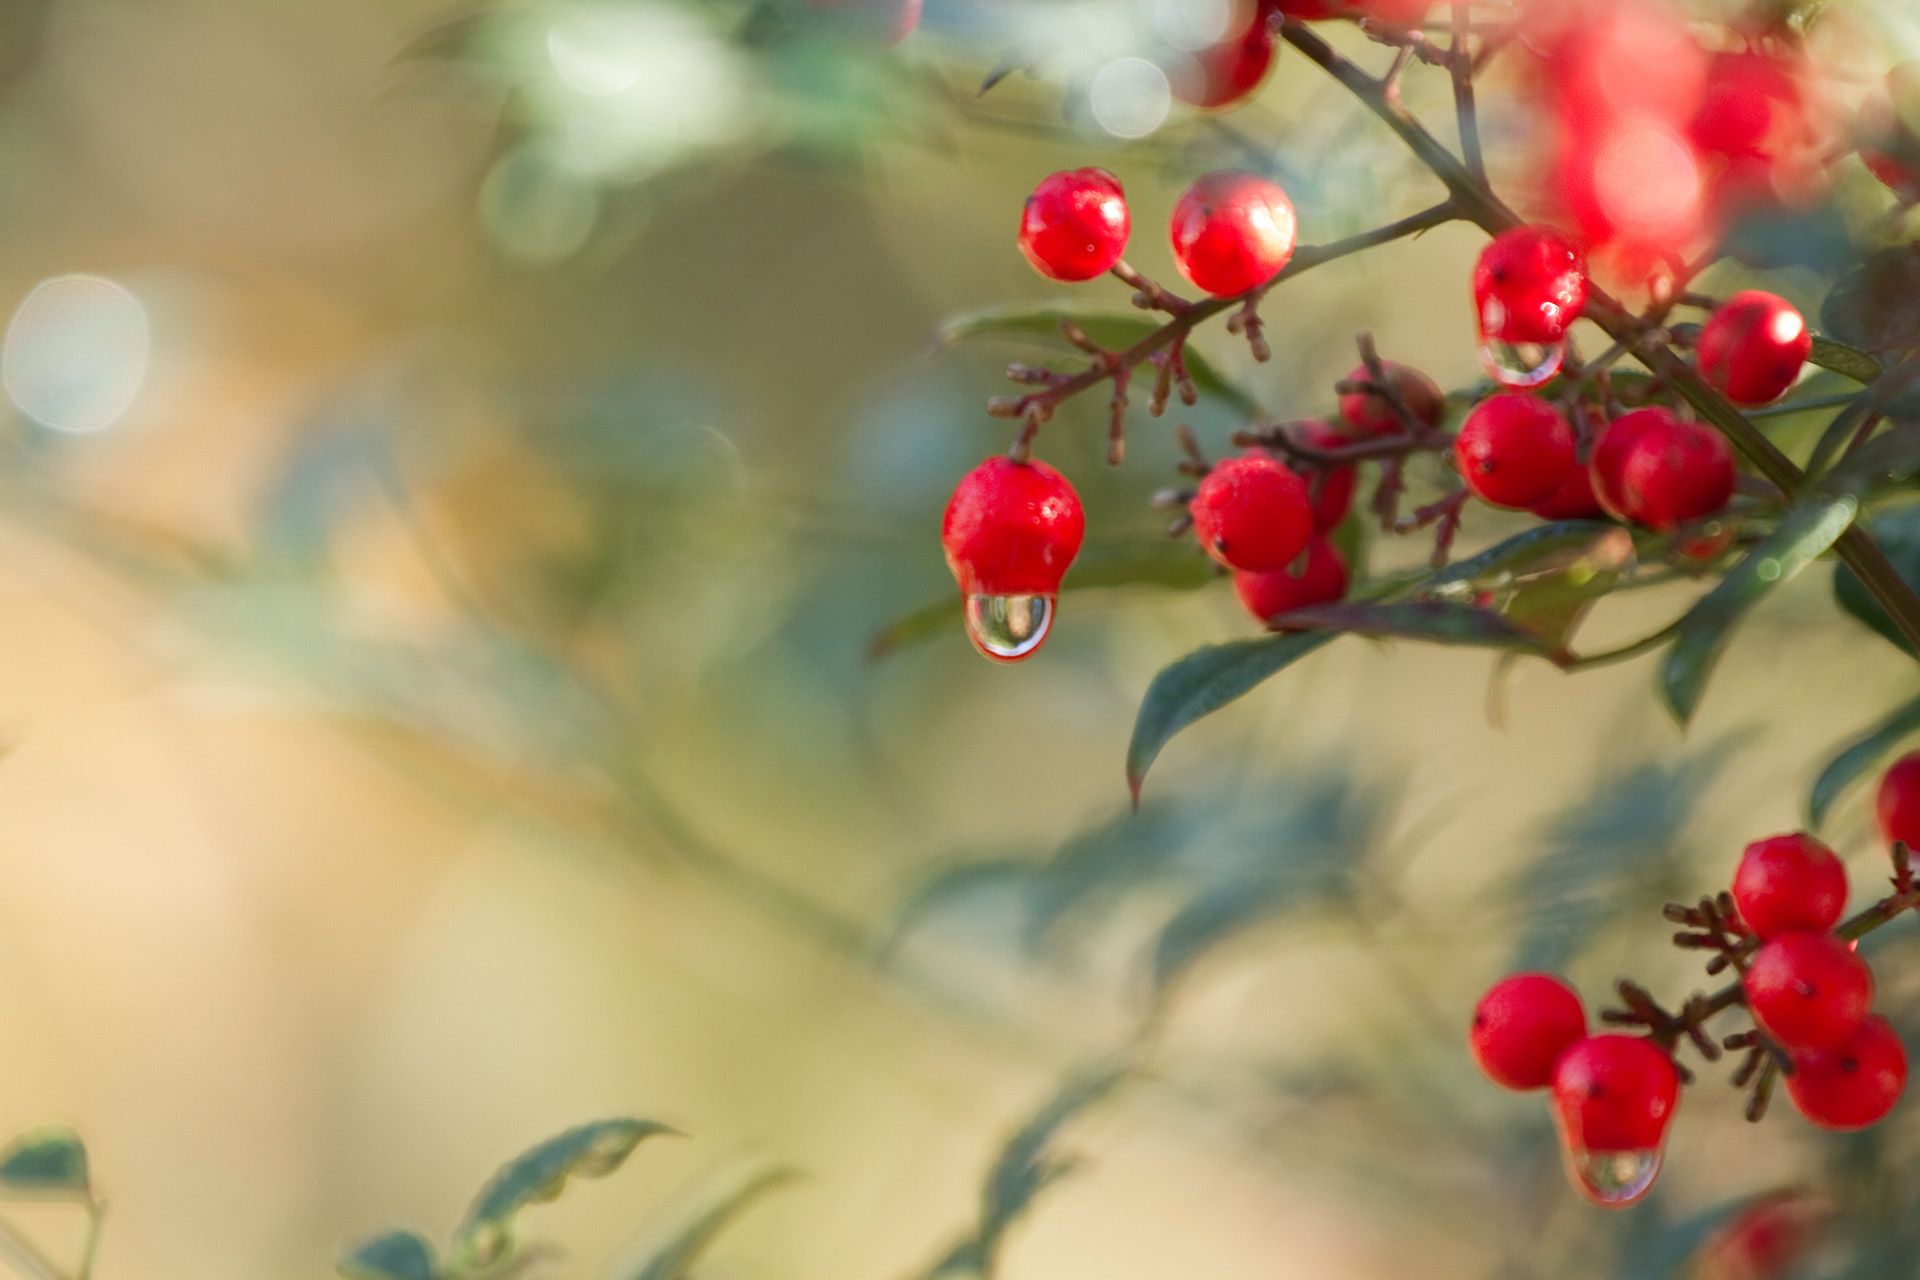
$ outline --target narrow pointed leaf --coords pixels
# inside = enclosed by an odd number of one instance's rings
[[[439,1270],[432,1247],[427,1240],[411,1230],[395,1229],[350,1247],[336,1261],[336,1270],[349,1280],[437,1280]]]
[[[1348,632],[1375,638],[1401,638],[1445,645],[1497,648],[1544,655],[1552,650],[1547,640],[1488,610],[1448,601],[1422,600],[1385,603],[1353,602],[1312,606],[1289,612],[1274,620],[1275,624],[1321,631]]]
[[[1615,527],[1597,536],[1585,546],[1571,547],[1531,568],[1505,600],[1499,611],[1510,623],[1536,636],[1556,651],[1564,650],[1579,623],[1593,603],[1608,594],[1636,564],[1633,537],[1625,529]]]
[[[1882,368],[1878,360],[1862,351],[1830,338],[1814,336],[1809,361],[1818,366],[1841,374],[1862,384],[1871,383],[1881,375]]]
[[[46,1127],[20,1136],[0,1154],[0,1189],[11,1192],[45,1195],[88,1195],[90,1190],[88,1157],[85,1146],[76,1133],[64,1127]]]
[[[500,1258],[511,1248],[514,1217],[527,1206],[556,1199],[572,1176],[598,1178],[614,1172],[644,1137],[676,1132],[664,1124],[637,1119],[617,1118],[582,1125],[539,1144],[503,1166],[483,1188],[454,1236],[459,1257],[472,1265],[484,1265]]]
[[[1572,550],[1585,548],[1619,530],[1619,526],[1599,521],[1572,520],[1536,526],[1470,558],[1454,563],[1435,573],[1421,593],[1429,597],[1463,600],[1482,590],[1497,590],[1512,583],[1519,577]]]
[[[1659,686],[1672,715],[1684,726],[1696,709],[1713,668],[1734,630],[1756,604],[1779,586],[1792,579],[1837,540],[1853,520],[1859,506],[1853,497],[1815,497],[1790,511],[1777,531],[1744,558],[1714,590],[1697,602],[1680,623],[1677,638],[1662,666]]]
[[[1126,759],[1127,780],[1137,804],[1144,777],[1165,744],[1182,729],[1233,701],[1267,679],[1335,638],[1334,632],[1315,632],[1289,635],[1277,635],[1207,647],[1186,655],[1160,672],[1151,683],[1138,712]]]
[[[657,1239],[613,1269],[613,1280],[682,1280],[728,1224],[761,1196],[798,1178],[797,1171],[785,1166],[755,1166],[731,1175],[703,1195]]]
[[[1819,775],[1810,793],[1808,807],[1810,825],[1816,829],[1823,825],[1834,804],[1849,787],[1895,750],[1903,740],[1920,730],[1920,697],[1905,705],[1840,751]]]

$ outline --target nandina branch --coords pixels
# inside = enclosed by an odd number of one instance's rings
[[[1478,127],[1473,75],[1474,70],[1469,39],[1470,0],[1452,0],[1452,46],[1448,60],[1452,81],[1463,158],[1469,174],[1484,187],[1489,185]]]

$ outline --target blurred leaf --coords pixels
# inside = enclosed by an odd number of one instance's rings
[[[1889,480],[1905,480],[1920,470],[1920,421],[1897,421],[1837,463],[1820,481],[1820,487],[1829,491],[1865,495]]]
[[[572,1176],[596,1178],[615,1172],[644,1137],[677,1132],[660,1123],[629,1118],[617,1118],[582,1125],[536,1145],[502,1167],[479,1194],[454,1236],[456,1250],[470,1265],[484,1265],[498,1259],[510,1248],[515,1215],[528,1206],[556,1199]]]
[[[1839,341],[1870,354],[1920,345],[1920,256],[1905,246],[1875,252],[1858,268],[1841,279],[1830,292],[1821,307],[1822,328]]]
[[[86,1147],[76,1133],[64,1127],[50,1126],[21,1135],[0,1154],[0,1187],[10,1191],[43,1194],[69,1194],[84,1197],[90,1194],[89,1165]]]
[[[1283,614],[1272,621],[1279,626],[1310,628],[1317,631],[1360,634],[1373,638],[1403,638],[1444,645],[1496,648],[1549,656],[1553,649],[1542,636],[1519,626],[1498,614],[1481,608],[1439,600],[1418,600],[1392,603],[1348,602],[1312,606]]]
[[[1872,382],[1880,376],[1882,369],[1881,363],[1872,356],[1831,338],[1814,336],[1809,361],[1822,368],[1836,372],[1864,385]]]
[[[934,352],[946,350],[966,339],[989,336],[1036,337],[1060,341],[1059,324],[1069,319],[1098,344],[1110,350],[1125,350],[1163,328],[1165,320],[1139,313],[1087,311],[1061,304],[1035,303],[1014,303],[990,306],[951,317],[935,330],[930,346]],[[1190,342],[1183,349],[1183,360],[1198,390],[1217,396],[1235,408],[1251,415],[1259,411],[1253,399],[1225,378]]]
[[[1902,740],[1920,729],[1920,698],[1916,698],[1886,718],[1865,734],[1851,742],[1830,761],[1814,783],[1808,802],[1809,824],[1816,830],[1823,825],[1833,805],[1852,784],[1898,747]]]
[[[797,1171],[785,1166],[754,1166],[735,1172],[702,1195],[664,1234],[660,1240],[618,1265],[613,1272],[615,1280],[682,1280],[728,1224],[761,1196],[798,1178]]]
[[[1763,597],[1791,579],[1833,545],[1853,520],[1859,505],[1852,496],[1810,498],[1787,514],[1777,531],[1753,549],[1722,582],[1692,607],[1679,624],[1678,636],[1661,668],[1660,689],[1671,712],[1682,725],[1689,721],[1703,693],[1708,678],[1734,629]]]
[[[1578,520],[1538,525],[1466,560],[1458,561],[1435,573],[1420,593],[1424,596],[1445,599],[1470,599],[1480,591],[1499,590],[1513,586],[1518,578],[1543,566],[1560,563],[1557,558],[1570,551],[1579,552],[1612,535],[1620,527],[1607,522]]]
[[[350,1280],[436,1280],[439,1270],[432,1247],[427,1240],[411,1230],[396,1229],[374,1237],[344,1251],[336,1261],[336,1270]]]
[[[1127,752],[1126,767],[1129,787],[1137,805],[1146,773],[1166,743],[1182,729],[1236,699],[1286,667],[1336,638],[1333,632],[1276,635],[1203,648],[1181,658],[1157,674],[1142,701]]]
[[[1874,513],[1868,520],[1872,534],[1900,577],[1910,586],[1920,586],[1920,504],[1908,504]],[[1834,594],[1840,606],[1897,647],[1910,651],[1910,646],[1881,606],[1872,596],[1851,568],[1843,564],[1836,569],[1833,579]]]
[[[1804,210],[1775,205],[1760,207],[1739,218],[1729,230],[1720,250],[1743,264],[1758,269],[1805,267],[1826,276],[1854,262],[1856,252],[1845,218],[1837,207],[1829,203]]]

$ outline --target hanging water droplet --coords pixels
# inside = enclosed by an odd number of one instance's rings
[[[1572,1150],[1569,1154],[1569,1164],[1577,1186],[1589,1200],[1606,1207],[1624,1207],[1637,1201],[1651,1188],[1661,1167],[1663,1152],[1659,1148],[1609,1151]]]
[[[1538,386],[1552,378],[1561,368],[1567,351],[1564,341],[1552,344],[1510,343],[1500,339],[1483,336],[1480,347],[1480,355],[1483,366],[1492,378],[1504,386],[1523,389]]]
[[[972,594],[965,598],[965,615],[968,634],[977,648],[988,657],[1003,662],[1020,661],[1038,650],[1049,632],[1056,598],[1048,595],[1021,595],[995,596]]]

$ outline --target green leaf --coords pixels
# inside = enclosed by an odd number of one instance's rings
[[[1574,520],[1538,525],[1470,558],[1452,564],[1436,573],[1422,590],[1422,595],[1445,599],[1469,599],[1483,591],[1496,591],[1513,586],[1524,575],[1555,564],[1566,551],[1586,548],[1617,531],[1620,527],[1603,521]]]
[[[529,1205],[551,1201],[563,1191],[570,1176],[597,1178],[615,1172],[644,1137],[677,1132],[664,1124],[629,1118],[616,1118],[582,1125],[542,1142],[501,1167],[477,1197],[454,1236],[456,1250],[465,1265],[487,1265],[510,1250],[515,1215]]]
[[[1920,585],[1920,504],[1908,504],[1876,512],[1870,519],[1871,532],[1899,576],[1910,586]],[[1833,589],[1836,600],[1843,609],[1902,650],[1909,650],[1908,644],[1890,618],[1849,566],[1843,565],[1837,568],[1833,578]]]
[[[614,1268],[615,1280],[681,1280],[728,1224],[761,1196],[798,1178],[798,1172],[787,1166],[752,1166],[729,1175],[698,1198],[660,1236]]]
[[[1609,593],[1634,566],[1636,557],[1632,534],[1618,526],[1600,534],[1584,546],[1569,547],[1531,567],[1501,605],[1500,611],[1510,623],[1540,638],[1557,653],[1564,652],[1572,634],[1592,604]]]
[[[1831,546],[1852,522],[1858,510],[1857,500],[1848,495],[1811,498],[1789,512],[1776,532],[1752,550],[1716,588],[1696,603],[1680,622],[1676,641],[1661,668],[1660,687],[1671,713],[1684,725],[1696,709],[1708,678],[1735,627],[1761,599],[1792,578]]]
[[[1360,634],[1374,638],[1403,638],[1445,645],[1496,648],[1546,656],[1552,649],[1540,634],[1524,629],[1496,612],[1439,599],[1383,603],[1354,601],[1312,606],[1288,612],[1273,620],[1278,625],[1328,632]]]
[[[86,1148],[76,1133],[66,1127],[51,1126],[24,1133],[0,1154],[0,1189],[22,1193],[85,1196],[90,1194],[89,1166]]]
[[[1882,373],[1882,365],[1873,356],[1830,338],[1814,336],[1809,361],[1817,366],[1839,373],[1864,385],[1874,382]]]
[[[1184,728],[1233,701],[1289,665],[1333,640],[1335,632],[1311,632],[1291,635],[1275,635],[1203,648],[1190,653],[1161,671],[1151,683],[1138,712],[1126,759],[1128,784],[1137,805],[1145,775],[1167,741]]]
[[[929,347],[934,352],[944,351],[964,340],[979,337],[1043,338],[1061,342],[1059,331],[1060,322],[1067,319],[1081,328],[1093,341],[1110,350],[1126,350],[1161,329],[1166,321],[1140,313],[1088,311],[1061,304],[1039,303],[1014,303],[990,306],[951,317],[936,330]],[[1227,379],[1189,342],[1183,349],[1183,360],[1198,390],[1217,396],[1244,413],[1257,413],[1258,407],[1250,397]]]
[[[1920,346],[1920,256],[1903,246],[1874,253],[1862,265],[1837,282],[1822,305],[1822,329],[1840,341],[1868,354]]]
[[[411,1230],[394,1229],[345,1250],[336,1261],[336,1270],[350,1280],[437,1280],[439,1269],[432,1247],[427,1240]]]
[[[1896,711],[1865,734],[1849,743],[1829,763],[1816,780],[1809,796],[1808,809],[1810,826],[1817,829],[1823,825],[1834,804],[1852,784],[1876,766],[1879,761],[1896,749],[1905,738],[1920,730],[1920,698],[1916,698]]]

